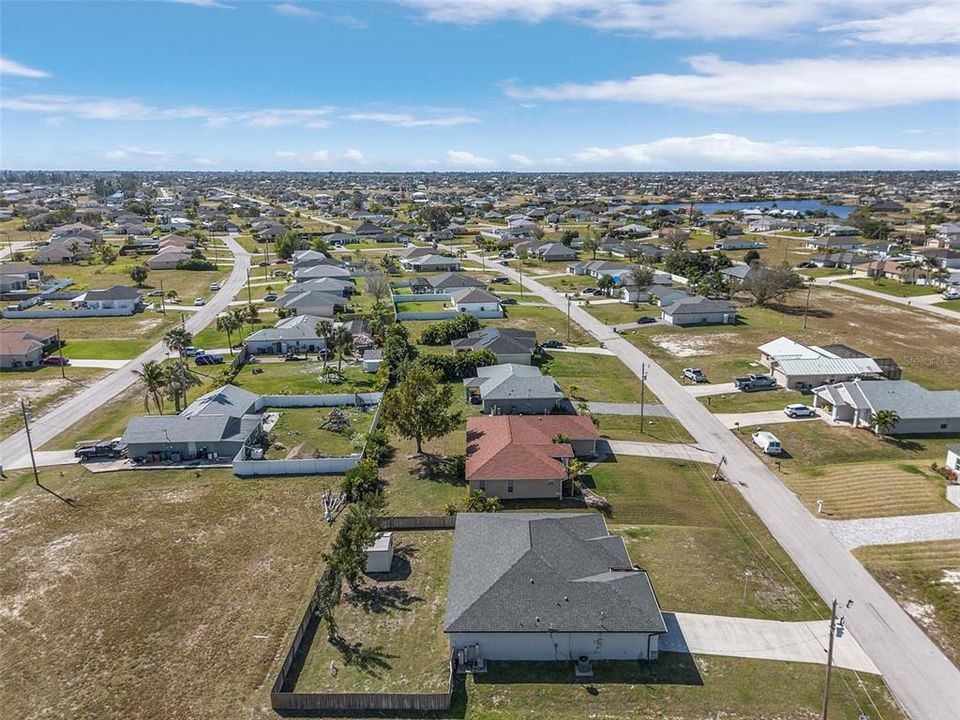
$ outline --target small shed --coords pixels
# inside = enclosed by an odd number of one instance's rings
[[[393,537],[391,532],[387,532],[379,535],[373,544],[366,549],[366,560],[365,573],[387,573],[391,569],[394,552]]]

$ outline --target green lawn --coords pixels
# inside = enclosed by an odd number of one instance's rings
[[[323,363],[312,361],[296,361],[292,362],[263,362],[247,364],[236,377],[235,384],[257,394],[335,394],[373,391],[374,375],[363,371],[362,367],[343,365],[343,373],[347,381],[337,384],[319,381],[319,377],[323,367]],[[254,369],[263,370],[254,374]]]
[[[625,535],[633,562],[648,572],[664,610],[791,620],[819,618],[825,610],[812,589],[735,489],[712,480],[712,465],[655,458],[623,456],[593,466],[585,482],[612,504],[608,517],[611,532]],[[744,598],[744,578],[749,570],[748,590]]]
[[[702,397],[698,399],[713,413],[741,413],[781,409],[790,404],[800,403],[812,405],[812,396],[803,394],[797,391],[780,388],[775,390],[751,392],[735,392],[726,394]]]
[[[215,321],[194,336],[193,343],[196,347],[207,348],[224,348],[228,347],[228,339],[226,333],[216,330],[216,321]],[[230,340],[235,344],[240,343],[240,337],[244,338],[251,334],[267,326],[261,323],[257,323],[251,326],[245,324],[239,336],[236,332],[231,333]]]
[[[325,457],[338,457],[358,453],[362,448],[362,442],[354,443],[366,436],[374,416],[373,412],[362,412],[352,408],[340,408],[349,425],[341,431],[336,431],[330,427],[320,428],[330,417],[331,408],[270,408],[266,411],[280,413],[280,418],[270,432],[272,444],[267,454],[268,459],[285,459],[290,455],[298,458]]]
[[[534,307],[526,306],[505,306],[506,317],[501,319],[483,320],[483,326],[504,327],[536,331],[538,343],[550,339],[556,339],[566,343],[568,323],[566,315],[555,308]],[[576,345],[595,345],[594,339],[584,332],[576,323],[571,321],[569,325],[569,343]]]
[[[798,274],[811,278],[829,277],[849,274],[849,269],[845,268],[832,268],[826,267],[818,268],[801,268],[797,270]]]
[[[592,414],[593,418],[599,422],[598,429],[602,437],[615,440],[623,440],[649,442],[676,442],[691,443],[695,441],[683,425],[675,419],[655,416],[645,415],[643,425],[643,432],[641,432],[639,415]]]
[[[907,610],[955,664],[960,663],[960,587],[957,582],[960,577],[960,540],[864,547],[854,550],[855,555],[865,567]]]
[[[841,285],[847,285],[866,289],[897,297],[913,297],[929,295],[939,293],[938,289],[928,285],[905,284],[895,280],[884,278],[877,279],[869,278],[855,278],[857,279],[840,280],[836,282]]]
[[[426,313],[449,312],[453,311],[452,305],[444,301],[416,301],[412,302],[404,302],[396,303],[396,308],[398,313]]]
[[[960,312],[960,300],[955,300],[951,301],[947,301],[938,303],[935,303],[935,306],[946,309],[955,311],[956,312]]]
[[[112,338],[101,340],[74,339],[67,341],[62,348],[63,356],[69,358],[118,360],[123,359],[131,359],[139,355],[154,343],[149,340],[144,340],[128,338]]]
[[[567,395],[571,396],[570,387],[574,385],[579,389],[572,396],[590,401],[621,402],[625,403],[640,402],[641,388],[639,379],[615,356],[558,352],[550,353],[548,350],[541,368],[542,372],[553,377]],[[645,402],[657,402],[656,397],[648,387],[644,395]]]
[[[395,554],[391,573],[367,576],[357,592],[346,590],[337,611],[337,622],[342,644],[338,647],[328,641],[325,627],[318,630],[301,667],[294,667],[293,692],[442,692],[446,687],[448,675],[449,643],[442,631],[448,577],[454,533],[445,531],[394,532]],[[337,667],[336,677],[331,677],[329,669],[331,662]],[[358,653],[346,650],[356,645],[361,646]]]
[[[701,720],[705,718],[740,718],[754,720],[807,720],[819,716],[823,690],[823,669],[816,665],[709,656],[691,656],[663,652],[659,661],[648,663],[594,662],[594,677],[587,682],[575,677],[571,663],[490,663],[488,673],[469,675],[455,712],[469,720],[516,720],[531,718],[550,718],[556,720],[580,720],[590,718]],[[834,669],[830,706],[832,718],[856,718],[859,708],[871,708],[875,702],[885,720],[905,720],[881,677]],[[465,714],[459,714],[465,702]]]
[[[586,287],[597,287],[597,279],[590,276],[580,276],[567,274],[561,277],[537,279],[537,282],[555,289],[561,293],[572,293],[577,294]]]
[[[660,318],[661,312],[659,308],[646,303],[633,304],[620,302],[613,303],[596,304],[592,303],[583,306],[584,310],[597,319],[609,325],[615,325],[636,322],[638,317],[642,316]]]

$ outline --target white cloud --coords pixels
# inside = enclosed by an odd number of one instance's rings
[[[4,57],[0,57],[0,75],[5,75],[17,77],[32,78],[37,79],[50,77],[50,73],[46,71],[30,67],[10,59]]]
[[[292,151],[280,150],[275,151],[275,156],[279,158],[292,158],[297,157],[298,154]]]
[[[494,162],[492,159],[476,155],[468,151],[456,150],[447,150],[446,157],[449,164],[456,167],[473,168],[485,168],[493,166]]]
[[[131,168],[138,167],[170,167],[179,168],[199,165],[204,166],[210,166],[216,164],[213,160],[203,157],[192,156],[186,153],[178,153],[161,150],[143,148],[136,146],[123,146],[110,151],[105,154],[106,159],[112,161],[116,164]]]
[[[914,44],[953,42],[959,33],[955,0],[867,0],[856,3],[845,0],[661,0],[654,2],[647,0],[397,0],[402,4],[418,10],[430,21],[470,26],[504,20],[535,24],[553,20],[573,23],[604,31],[641,34],[656,37],[671,37],[719,39],[758,39],[802,34],[819,27],[829,31],[846,33],[856,41]]]
[[[752,110],[763,112],[833,112],[935,101],[960,99],[960,85],[957,81],[958,58],[949,56],[870,59],[821,58],[784,60],[752,64],[724,60],[716,55],[701,55],[686,59],[693,72],[689,74],[660,73],[636,76],[622,80],[606,80],[587,84],[569,83],[545,87],[522,88],[507,83],[505,93],[514,99],[538,99],[554,101],[584,100],[651,103],[710,109]]]
[[[692,137],[669,137],[650,142],[616,147],[589,147],[572,155],[572,160],[591,169],[726,170],[877,169],[931,169],[954,168],[960,166],[960,150],[911,150],[879,147],[870,145],[838,147],[805,144],[791,140],[773,141],[757,141],[738,135],[716,133]]]
[[[360,150],[353,148],[349,148],[339,156],[343,159],[358,164],[366,164],[367,161],[364,155]]]
[[[530,166],[535,164],[535,161],[527,156],[522,154],[515,153],[509,155],[509,160],[517,165]]]
[[[354,112],[343,116],[349,120],[378,122],[403,127],[440,126],[439,127],[467,124],[479,122],[477,118],[467,115],[439,115],[435,117],[418,117],[404,113],[370,112]]]
[[[336,110],[332,107],[306,108],[221,109],[194,106],[162,107],[151,106],[134,99],[62,95],[35,94],[11,98],[0,98],[0,108],[7,111],[38,112],[98,120],[127,121],[183,119],[203,119],[209,127],[221,127],[235,123],[261,128],[300,126],[311,128],[329,127],[331,120],[327,118]]]
[[[44,125],[51,127],[62,127],[66,122],[65,118],[58,116],[52,116],[44,119]]]
[[[825,32],[840,32],[855,40],[872,43],[917,45],[924,44],[960,43],[960,7],[955,0],[941,0],[925,5],[908,8],[900,12],[873,18],[847,21],[825,26],[819,29]]]
[[[312,19],[318,17],[319,14],[314,10],[291,3],[284,3],[270,6],[274,11],[280,14],[291,17]]]
[[[236,9],[235,6],[225,4],[216,0],[170,0],[170,2],[181,4],[191,5],[203,8],[212,9],[231,10]]]

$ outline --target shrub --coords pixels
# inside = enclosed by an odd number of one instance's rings
[[[386,483],[379,477],[378,464],[373,460],[368,458],[360,461],[346,473],[341,485],[341,490],[347,495],[348,499],[355,502],[380,492]]]
[[[217,270],[217,265],[211,261],[203,259],[191,258],[178,263],[176,267],[179,270],[202,271],[210,271]]]
[[[456,317],[438,322],[427,327],[423,332],[421,338],[421,344],[428,345],[440,345],[447,344],[456,339],[465,338],[469,332],[480,329],[479,319],[468,313],[462,313]]]
[[[388,440],[386,433],[378,429],[368,433],[366,440],[365,457],[371,460],[379,466],[389,461],[393,454],[393,449]]]
[[[495,355],[491,350],[472,350],[451,355],[427,354],[421,355],[417,362],[428,367],[437,372],[443,381],[454,381],[476,376],[477,368],[498,364]]]

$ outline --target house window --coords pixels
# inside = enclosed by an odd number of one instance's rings
[[[479,485],[479,489],[481,492],[485,492],[485,482],[484,480],[480,480],[478,484]]]
[[[940,429],[942,430],[946,430],[948,426],[948,424],[946,423],[941,423],[940,425]]]
[[[514,484],[513,480],[508,480],[507,489],[508,494],[512,494],[514,491]]]

